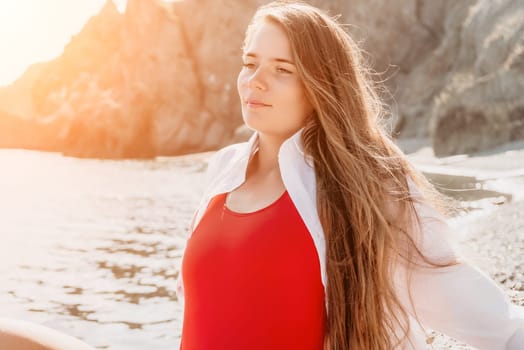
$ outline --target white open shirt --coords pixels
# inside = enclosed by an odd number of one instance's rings
[[[482,350],[524,350],[524,308],[513,304],[497,284],[483,272],[469,263],[462,261],[458,265],[442,268],[416,268],[412,273],[411,287],[414,309],[410,307],[405,279],[405,272],[400,267],[395,279],[398,295],[410,316],[410,326],[409,343],[403,343],[399,349],[427,349],[425,331],[415,322],[414,311],[424,326],[441,332]],[[316,248],[321,268],[321,278],[325,288],[327,279],[326,272],[325,238],[317,211],[315,174],[312,164],[304,154],[301,139],[302,129],[282,143],[279,151],[278,158],[283,183],[310,233]],[[211,199],[218,194],[232,191],[244,182],[249,159],[258,144],[258,134],[255,132],[249,141],[228,146],[218,151],[211,157],[206,174],[206,188],[203,197],[190,225],[190,235],[198,225]],[[415,208],[422,224],[421,249],[428,258],[443,258],[457,255],[449,238],[450,229],[444,218],[430,206],[415,202]],[[177,283],[177,295],[183,297],[183,279],[180,271]],[[416,197],[418,192],[413,183],[409,180],[411,192]]]

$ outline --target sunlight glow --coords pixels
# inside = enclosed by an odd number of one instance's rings
[[[52,59],[60,55],[64,47],[70,40],[72,36],[79,32],[89,18],[98,12],[106,2],[106,0],[11,0],[1,0],[0,5],[0,86],[8,85],[18,78],[26,69],[31,64]],[[124,11],[127,0],[113,0],[120,12]]]

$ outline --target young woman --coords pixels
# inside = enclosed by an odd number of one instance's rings
[[[483,273],[460,258],[450,243],[448,225],[435,208],[435,190],[409,163],[381,127],[382,107],[361,61],[358,47],[338,23],[316,8],[302,3],[274,2],[258,9],[247,30],[243,50],[243,66],[237,80],[244,123],[255,132],[248,142],[229,146],[217,152],[209,162],[205,194],[193,220],[182,262],[178,291],[185,299],[181,350],[223,349],[353,349],[357,350],[426,349],[424,326],[438,330],[481,349],[524,349],[524,309],[510,303],[500,288]]]

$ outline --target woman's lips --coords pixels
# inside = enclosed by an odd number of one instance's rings
[[[249,103],[248,101],[247,106],[247,107],[252,108],[256,108],[271,107],[268,105],[261,104],[255,103]]]
[[[266,104],[260,101],[251,99],[248,99],[246,102],[247,107],[252,108],[258,108],[267,107],[271,107],[271,105]]]

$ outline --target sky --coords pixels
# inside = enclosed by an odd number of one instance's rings
[[[72,36],[79,32],[89,18],[101,9],[106,0],[0,0],[0,86],[8,85],[19,77],[30,64],[49,60],[58,56],[62,53],[64,47],[70,40]],[[124,12],[126,0],[113,0],[120,12]]]

